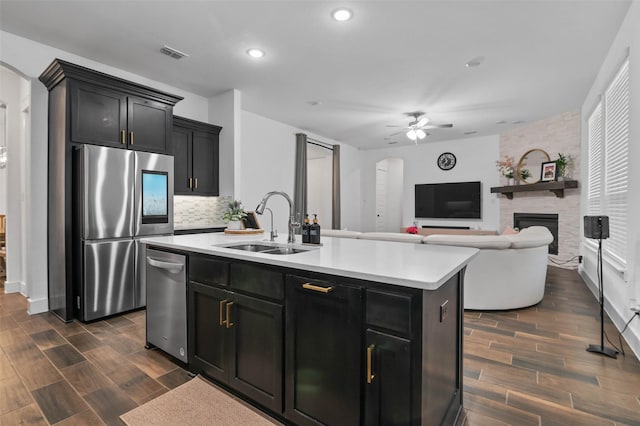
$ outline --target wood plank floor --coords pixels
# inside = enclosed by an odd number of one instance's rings
[[[640,363],[626,346],[626,356],[616,360],[585,352],[585,348],[599,339],[598,305],[576,272],[549,267],[545,299],[536,306],[520,310],[496,312],[469,311],[465,313],[464,370],[465,392],[464,403],[467,410],[467,425],[640,425]],[[122,424],[119,415],[160,395],[188,380],[187,373],[159,350],[145,350],[145,314],[142,310],[89,325],[76,322],[65,324],[49,313],[30,316],[26,313],[26,299],[18,294],[5,294],[0,282],[0,424],[77,425]],[[608,321],[607,332],[617,345],[617,332]]]

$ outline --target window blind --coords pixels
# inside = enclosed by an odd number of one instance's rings
[[[605,243],[605,252],[622,264],[626,266],[627,246],[628,177],[629,127],[629,61],[626,60],[605,92],[604,105],[604,153],[605,159],[604,192],[605,212],[609,217],[610,237]]]
[[[602,105],[600,101],[588,119],[588,182],[587,205],[587,215],[591,216],[603,214],[601,198],[602,198]]]

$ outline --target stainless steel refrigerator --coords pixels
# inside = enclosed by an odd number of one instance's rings
[[[83,321],[90,321],[146,306],[145,269],[145,246],[139,242],[140,237],[154,235],[169,235],[173,233],[173,176],[174,164],[172,156],[90,145],[84,145],[73,152],[74,232],[74,285],[76,317]]]

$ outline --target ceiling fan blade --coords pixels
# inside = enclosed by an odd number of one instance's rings
[[[422,127],[423,131],[425,129],[447,128],[452,128],[453,126],[453,124],[449,123],[447,124],[429,124],[425,126]]]
[[[417,126],[415,127],[422,127],[429,123],[429,119],[425,117],[423,117],[418,120],[415,125]]]

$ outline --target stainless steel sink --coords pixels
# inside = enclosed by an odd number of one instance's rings
[[[284,255],[294,254],[308,251],[316,249],[315,247],[306,247],[296,246],[289,244],[270,243],[262,242],[249,242],[247,243],[236,243],[219,245],[221,247],[238,250],[263,253],[265,254]]]

